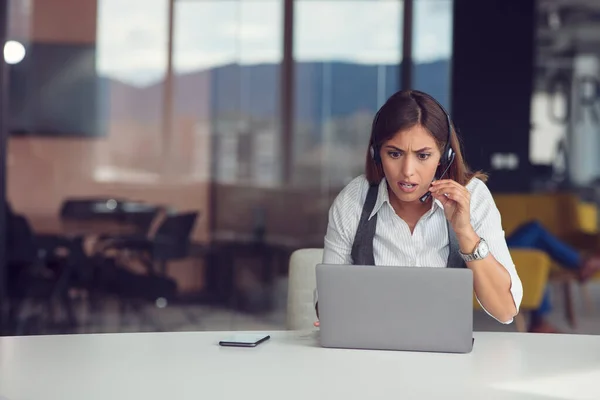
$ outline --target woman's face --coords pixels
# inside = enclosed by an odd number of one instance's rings
[[[415,202],[428,191],[433,180],[440,161],[441,153],[432,135],[420,125],[416,125],[407,130],[399,132],[392,138],[382,145],[380,153],[383,169],[387,182],[397,199],[403,202]]]

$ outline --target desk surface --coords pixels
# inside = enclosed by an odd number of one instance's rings
[[[318,332],[272,332],[272,339],[256,348],[218,347],[218,341],[229,336],[232,332],[182,332],[178,333],[147,333],[16,337],[0,338],[0,399],[16,400],[125,399],[155,400],[178,399],[257,399],[261,400],[368,399],[600,399],[600,336],[503,333],[475,333],[474,351],[468,355],[356,350],[325,349],[318,346]]]

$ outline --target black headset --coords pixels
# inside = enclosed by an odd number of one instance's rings
[[[451,145],[452,126],[450,116],[449,114],[441,104],[435,98],[428,94],[417,90],[410,90],[413,92],[421,95],[430,99],[435,102],[445,115],[447,120],[448,137],[440,159],[440,169],[443,168],[443,172],[435,179],[440,179],[447,173],[455,158],[455,153]],[[372,145],[370,148],[370,153],[372,158],[377,164],[381,163],[380,150]],[[374,139],[374,131],[380,115],[385,105],[385,103],[375,115],[372,126],[371,138]],[[431,195],[431,192],[427,191],[419,200],[423,202],[427,201]]]

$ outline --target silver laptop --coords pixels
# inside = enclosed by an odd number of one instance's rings
[[[322,347],[462,353],[471,352],[473,344],[473,272],[467,268],[397,267],[319,264],[316,270],[320,327],[320,338]]]

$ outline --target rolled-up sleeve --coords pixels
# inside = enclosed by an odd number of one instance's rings
[[[506,242],[505,233],[502,227],[501,216],[491,193],[486,185],[478,179],[473,185],[471,192],[471,222],[474,229],[478,236],[485,239],[489,246],[490,252],[494,257],[509,273],[511,280],[511,285],[510,289],[517,312],[519,311],[523,295],[523,291],[522,284],[517,272]],[[514,320],[504,321],[500,321],[485,309],[477,297],[477,300],[485,312],[503,324],[509,324]]]

